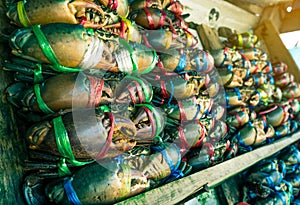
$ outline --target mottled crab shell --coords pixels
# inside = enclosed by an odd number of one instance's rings
[[[119,21],[118,16],[111,13],[109,15],[109,19],[102,7],[94,2],[89,0],[77,0],[73,1],[63,0],[51,0],[53,1],[41,0],[37,1],[31,0],[27,0],[25,1],[19,1],[16,3],[10,5],[7,15],[12,21],[14,23],[20,26],[24,26],[43,25],[53,23],[63,23],[76,24],[83,23],[85,27],[94,28],[100,28],[105,25],[115,23]]]
[[[133,169],[127,165],[119,165],[113,161],[109,163],[100,163],[102,164],[94,163],[82,168],[74,174],[71,178],[64,181],[53,182],[47,185],[45,190],[46,194],[51,202],[57,204],[74,204],[76,202],[84,205],[111,204],[141,192],[148,188],[150,184],[145,176],[143,176],[141,172]]]
[[[110,113],[100,113],[96,114],[94,109],[84,109],[73,113],[68,113],[63,116],[60,124],[58,124],[54,121],[45,121],[37,123],[28,129],[26,136],[29,144],[29,148],[35,150],[52,154],[58,156],[69,157],[71,156],[64,156],[65,151],[64,151],[66,146],[60,142],[69,141],[69,145],[71,146],[71,154],[77,159],[93,159],[116,156],[127,150],[131,150],[135,143],[134,139],[136,134],[136,127],[130,119],[117,115],[112,118]],[[60,130],[66,129],[66,134]],[[79,115],[81,119],[77,119]],[[68,139],[66,141],[64,136]]]
[[[71,67],[78,67],[82,61],[89,47],[89,45],[94,43],[97,38],[92,34],[87,31],[82,25],[77,25],[61,23],[57,23],[53,24],[48,24],[40,27],[40,29],[46,38],[55,54],[58,61],[61,65]],[[15,30],[12,34],[10,40],[10,45],[12,49],[12,53],[23,58],[31,60],[38,62],[52,63],[44,53],[39,42],[37,38],[38,34],[33,33],[33,27],[28,27]]]
[[[137,128],[136,138],[138,139],[145,140],[151,140],[155,137],[160,135],[165,126],[166,122],[165,116],[162,111],[159,107],[152,106],[151,104],[136,104],[136,105],[138,109],[133,118],[134,119],[132,119]]]

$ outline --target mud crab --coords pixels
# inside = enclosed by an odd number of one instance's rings
[[[10,4],[8,8],[7,16],[13,21],[11,22],[20,26],[25,26],[42,25],[61,22],[61,23],[80,24],[84,24],[85,27],[92,28],[100,28],[106,25],[117,23],[120,19],[116,13],[112,12],[107,8],[101,6],[94,1],[85,0],[67,1],[68,0],[63,1],[55,0],[51,2],[43,0],[38,2],[31,0],[26,1],[19,1],[15,3]],[[124,9],[128,10],[128,6]],[[124,15],[124,12],[121,13]]]
[[[19,29],[16,30],[11,36],[10,44],[14,55],[40,63],[51,64],[51,68],[60,72],[74,72],[86,69],[101,69],[105,71],[132,73],[146,73],[151,71],[157,62],[157,55],[154,50],[137,43],[130,43],[122,39],[110,40],[105,41],[97,32],[92,32],[86,29],[81,25],[60,23],[55,23],[42,26],[36,26]]]

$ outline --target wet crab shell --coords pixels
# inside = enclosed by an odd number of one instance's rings
[[[93,159],[116,156],[125,151],[133,148],[136,143],[134,139],[136,134],[136,129],[134,124],[127,118],[118,115],[114,116],[114,122],[112,119],[108,118],[109,114],[96,114],[94,110],[90,109],[86,109],[74,112],[63,115],[62,122],[59,126],[65,126],[67,137],[70,143],[73,155],[77,159]],[[58,156],[68,157],[70,156],[63,156],[61,145],[62,137],[59,131],[59,128],[54,125],[54,121],[43,121],[35,124],[27,130],[26,137],[30,149],[48,153]],[[77,120],[80,115],[81,120]],[[112,126],[114,130],[111,130]]]
[[[127,103],[132,102],[133,104],[142,103],[148,103],[152,100],[153,94],[153,92],[151,84],[146,80],[140,76],[127,75],[126,77],[122,79],[120,83],[119,82],[115,90],[116,103]]]
[[[154,67],[157,61],[157,56],[155,51],[141,44],[135,43],[130,43],[120,38],[117,38],[113,40],[105,41],[95,32],[92,32],[81,25],[77,25],[61,23],[57,23],[53,24],[48,24],[41,27],[37,26],[19,29],[12,33],[10,40],[10,44],[13,54],[39,63],[47,63],[51,64],[51,68],[60,72],[71,72],[89,69],[101,69],[102,71],[106,71],[130,73],[146,73],[151,71]]]
[[[112,0],[114,1],[108,0],[96,0],[98,1],[103,5],[110,8],[111,10],[116,11],[119,16],[126,18],[129,12],[129,5],[128,0]]]
[[[172,171],[176,170],[179,165],[181,160],[181,156],[180,152],[178,148],[175,144],[169,143],[164,143],[166,144],[162,147],[157,147],[153,146],[152,149],[154,149],[156,153],[151,154],[147,161],[146,160],[145,166],[143,169],[142,173],[149,179],[155,180],[155,181],[163,179],[168,176],[172,173]]]
[[[159,136],[163,129],[164,129],[166,122],[165,116],[162,111],[159,107],[156,107],[150,104],[136,104],[137,110],[131,118],[132,120],[136,126],[137,131],[136,136],[137,140],[153,140],[154,137]]]
[[[149,182],[145,176],[140,171],[132,169],[127,165],[119,165],[113,161],[109,163],[100,163],[102,164],[94,163],[82,168],[73,175],[71,179],[59,180],[48,184],[45,189],[46,194],[50,201],[51,202],[57,204],[65,204],[74,203],[74,198],[70,198],[70,194],[76,195],[77,201],[84,205],[87,204],[91,205],[94,204],[111,204],[137,194],[143,191],[150,186]]]
[[[42,84],[30,85],[26,86],[19,82],[12,85],[7,88],[7,96],[8,100],[18,104],[24,111],[29,110],[35,112],[45,112],[44,108],[41,111],[41,104],[39,100],[42,100],[52,112],[57,112],[74,108],[81,108],[103,105],[112,102],[112,88],[106,83],[102,79],[89,75],[74,73],[63,73],[47,79]],[[22,93],[28,93],[23,98]],[[40,98],[36,97],[40,95]]]
[[[169,0],[150,0],[152,1],[146,0],[135,0],[131,2],[130,5],[131,10],[137,10],[145,8],[154,7],[160,9],[165,9],[169,10],[173,13],[179,15],[180,15],[183,13],[184,7],[179,1]]]
[[[12,21],[14,23],[20,26],[24,26],[43,25],[53,23],[61,23],[78,24],[83,23],[85,27],[94,28],[100,28],[107,24],[111,24],[115,23],[119,21],[119,17],[111,12],[104,11],[102,7],[94,2],[93,1],[85,0],[67,1],[69,0],[62,1],[58,0],[54,0],[50,2],[46,0],[35,1],[33,0],[28,0],[26,1],[19,1],[16,3],[10,5],[7,15]]]

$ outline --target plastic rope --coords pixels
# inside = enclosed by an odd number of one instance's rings
[[[147,108],[151,111],[153,112],[153,114],[156,124],[156,134],[154,135],[158,135],[159,134],[158,131],[159,133],[162,129],[162,123],[158,117],[158,113],[157,112],[152,105],[148,104],[136,104],[135,106],[141,107],[143,106]]]
[[[132,64],[132,73],[136,73],[138,72],[138,68],[137,64],[136,57],[134,54],[134,50],[132,46],[133,45],[130,45],[127,41],[123,39],[119,39],[120,44],[129,52],[129,54]]]
[[[82,204],[79,199],[72,185],[71,180],[72,179],[67,179],[66,181],[65,179],[64,185],[64,189],[66,194],[69,201],[72,205],[82,205]]]
[[[82,60],[78,66],[79,67],[83,69],[88,69],[96,67],[101,60],[102,55],[104,50],[104,42],[99,38],[95,36],[91,36],[91,42],[89,45],[87,50],[86,51]]]
[[[106,140],[102,148],[99,152],[97,156],[96,157],[97,160],[103,158],[106,154],[108,151],[110,147],[110,145],[112,142],[113,135],[114,131],[115,121],[114,115],[110,112],[108,112],[109,117],[111,125],[110,125],[111,127]]]
[[[94,161],[82,162],[76,160],[71,147],[68,135],[61,116],[58,117],[53,119],[54,132],[57,146],[59,152],[67,161],[73,165],[78,166],[82,166],[90,163]]]
[[[180,72],[184,70],[187,64],[186,55],[182,54],[180,54],[180,58],[178,64],[175,69],[174,72]]]
[[[151,101],[151,97],[149,95],[147,91],[147,87],[143,80],[140,79],[136,77],[127,75],[125,78],[134,80],[134,81],[138,82],[141,87],[143,91],[143,93],[145,96],[145,100],[146,102],[150,102]],[[152,89],[151,92],[153,92]]]
[[[78,72],[81,70],[78,68],[71,68],[60,65],[60,64],[55,54],[48,41],[46,37],[43,33],[40,28],[40,25],[36,25],[31,27],[41,48],[44,54],[47,58],[53,65],[50,67],[54,70],[60,72]]]
[[[155,50],[152,50],[153,54],[153,59],[150,66],[144,71],[142,72],[140,72],[140,74],[144,74],[148,73],[153,70],[153,69],[157,63],[158,59],[158,56]]]
[[[17,4],[17,13],[21,24],[25,27],[31,26],[31,24],[25,10],[24,5],[24,1],[19,1]]]
[[[168,101],[168,106],[170,106],[172,100],[174,95],[175,90],[174,85],[172,80],[170,80],[171,88],[171,92],[170,97]]]
[[[65,176],[70,176],[72,174],[66,163],[66,162],[65,158],[61,158],[59,162],[58,163],[58,174],[60,177]]]
[[[37,104],[40,110],[45,113],[47,114],[51,114],[54,113],[46,104],[42,98],[41,96],[40,85],[41,84],[35,84],[34,87],[34,91],[36,96]]]
[[[170,175],[169,175],[163,179],[160,183],[161,184],[165,183],[170,177],[174,176],[176,178],[180,178],[178,177],[183,176],[183,174],[180,169],[179,171],[178,168],[181,162],[181,158],[180,151],[176,145],[173,146],[175,146],[179,156],[180,156],[177,164],[174,166],[172,159],[171,159],[166,151],[166,150],[163,149],[159,147],[153,146],[152,147],[154,150],[160,152],[163,156],[163,157],[166,161],[169,166],[171,171]]]
[[[33,72],[34,72],[34,84],[43,82],[42,69],[42,68],[41,64],[36,64],[36,67]]]

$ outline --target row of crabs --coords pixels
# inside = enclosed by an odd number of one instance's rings
[[[235,143],[252,145],[261,134],[254,125],[248,126],[239,131],[244,139],[230,144],[227,138],[227,126],[239,127],[246,124],[249,108],[232,111],[233,119],[229,117],[224,120],[225,106],[257,106],[261,101],[261,92],[256,92],[252,86],[271,78],[269,74],[270,66],[265,59],[248,61],[249,55],[254,55],[252,50],[245,51],[242,56],[234,50],[228,48],[208,53],[198,49],[191,49],[197,42],[188,31],[180,12],[170,8],[183,8],[171,5],[181,4],[177,1],[157,1],[154,7],[131,10],[128,15],[129,20],[123,17],[129,10],[121,14],[119,5],[127,7],[125,1],[112,5],[97,6],[96,2],[79,1],[50,3],[41,1],[38,6],[45,4],[46,12],[59,9],[75,12],[76,21],[69,21],[62,12],[64,21],[59,23],[46,17],[41,22],[34,22],[46,13],[41,9],[35,10],[36,2],[27,1],[10,7],[8,15],[18,23],[33,26],[17,30],[10,36],[12,53],[20,57],[4,63],[5,69],[16,71],[16,78],[24,82],[19,82],[8,88],[8,101],[32,116],[32,121],[39,121],[29,129],[26,135],[30,149],[49,152],[55,156],[63,156],[59,164],[59,175],[71,175],[65,161],[75,170],[81,165],[92,164],[78,170],[72,178],[61,178],[57,184],[47,185],[47,199],[57,203],[78,202],[85,203],[114,202],[141,192],[154,183],[153,187],[189,173],[192,167],[181,161],[181,157],[192,147],[202,145],[205,158],[199,159],[196,151],[191,154],[189,162],[195,170],[209,166],[213,161],[220,162],[235,155],[237,150],[231,151]],[[28,190],[33,189],[32,183],[36,178],[29,176],[26,182],[27,201],[34,203],[37,197],[29,197]],[[87,117],[86,122],[95,121],[102,125],[100,131],[92,124],[81,123],[83,115]],[[89,189],[82,193],[82,183],[94,183],[95,192]],[[105,181],[110,181],[119,188],[106,191]],[[131,7],[151,4],[147,1],[132,1]],[[82,173],[94,173],[96,169],[101,171],[95,180],[95,175],[91,174],[90,178],[84,178]],[[276,113],[266,113],[269,120],[273,115],[280,116]],[[93,163],[94,159],[101,160],[101,166]],[[74,108],[87,107],[93,108],[76,111]],[[221,92],[222,86],[232,89]],[[35,162],[28,162],[27,166],[34,166]],[[50,115],[35,114],[41,111]],[[98,176],[103,172],[110,176]],[[243,84],[246,88],[235,89]],[[221,68],[216,72],[214,65]],[[142,75],[128,75],[135,72]],[[172,10],[160,10],[167,7]],[[78,137],[78,126],[81,130]],[[84,27],[97,28],[92,30]],[[84,71],[79,74],[74,71]],[[94,107],[100,108],[94,112]],[[43,26],[34,26],[37,23]],[[92,17],[98,18],[91,21]],[[62,71],[67,73],[57,74]],[[33,157],[37,158],[38,152]],[[122,182],[116,182],[120,178]],[[239,115],[244,119],[240,120]]]
[[[277,153],[276,155],[262,161],[249,168],[248,170],[243,172],[241,175],[245,180],[242,184],[242,201],[247,203],[256,205],[265,204],[290,204],[294,205],[299,204],[299,191],[300,187],[299,174],[300,174],[299,170],[300,156],[299,147],[299,143],[291,145]]]
[[[163,98],[155,100],[160,104],[168,98],[168,108],[171,118],[166,119],[165,113],[152,102],[154,90],[150,82],[153,76],[149,75],[147,79],[139,75],[150,73],[158,65],[157,70],[170,69],[170,66],[165,66],[168,62],[176,68],[199,71],[212,69],[213,59],[204,51],[183,48],[195,46],[196,39],[189,33],[183,20],[175,10],[161,10],[158,4],[154,7],[131,11],[129,16],[134,23],[125,17],[128,10],[121,14],[122,6],[126,5],[126,1],[109,1],[113,5],[97,5],[97,2],[81,1],[39,1],[21,1],[9,7],[8,15],[15,23],[26,27],[15,31],[9,37],[12,52],[15,56],[3,63],[4,69],[14,71],[17,82],[7,89],[7,100],[21,110],[20,116],[25,116],[30,125],[25,136],[29,147],[30,161],[25,162],[25,168],[38,171],[27,176],[24,183],[24,192],[26,200],[29,204],[65,203],[78,204],[87,204],[110,203],[126,198],[189,173],[192,167],[181,161],[181,156],[191,146],[200,145],[205,135],[205,127],[192,116],[193,112],[200,116],[200,108],[192,98],[177,106],[169,106],[177,99],[185,99],[193,94],[195,85],[203,86],[204,76],[193,76],[195,84],[187,84],[185,79],[178,75],[170,81],[162,79],[158,87],[164,94]],[[182,52],[186,51],[188,58],[183,65],[179,66],[169,58],[163,64],[163,58],[157,55],[171,48],[182,48],[175,58],[177,62],[182,60]],[[180,9],[180,3],[176,1],[162,1],[163,7]],[[192,109],[192,114],[181,120],[181,109]],[[131,3],[131,7],[142,5],[144,1],[136,1]],[[162,131],[168,124],[170,129],[160,137]],[[147,31],[147,24],[149,29],[162,28],[156,32]],[[204,98],[207,107],[201,108],[201,112],[206,112],[208,104]],[[137,31],[137,24],[145,26]]]

